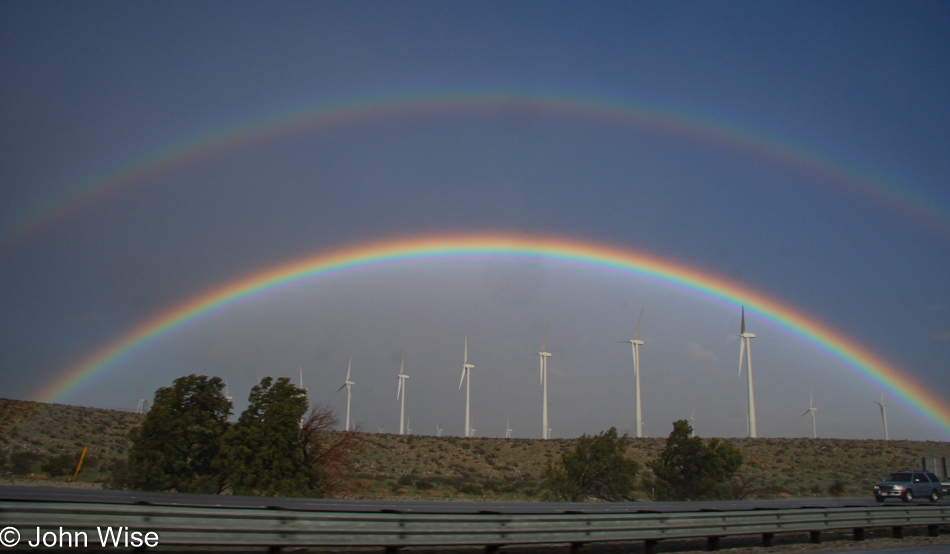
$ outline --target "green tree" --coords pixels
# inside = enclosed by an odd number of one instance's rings
[[[545,485],[550,495],[559,500],[576,502],[588,499],[596,499],[608,501],[619,501],[628,499],[634,487],[636,476],[640,468],[636,461],[626,456],[626,447],[630,438],[625,434],[619,438],[616,429],[612,428],[595,436],[582,435],[578,440],[573,451],[564,452],[558,465],[549,461],[544,473],[546,480]]]
[[[248,407],[224,437],[221,455],[217,464],[234,494],[247,494],[267,496],[321,496],[321,474],[309,458],[300,424],[308,406],[304,390],[292,385],[288,378],[280,378],[275,381],[268,377],[251,390]]]
[[[224,385],[220,378],[192,375],[175,379],[172,386],[157,390],[152,406],[141,426],[132,429],[130,436],[132,441],[124,481],[115,485],[139,490],[208,493],[220,493],[223,487],[222,479],[212,464],[219,453],[221,438],[227,428],[232,405],[223,394]]]
[[[665,500],[688,500],[723,499],[731,497],[731,490],[728,483],[742,464],[742,454],[735,448],[714,438],[705,443],[700,437],[692,436],[693,429],[686,419],[673,422],[673,430],[667,439],[665,448],[659,457],[648,464],[656,477],[656,485],[658,496]]]

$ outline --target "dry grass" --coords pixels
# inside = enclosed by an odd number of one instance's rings
[[[356,498],[390,498],[536,500],[540,492],[542,471],[549,460],[557,460],[562,452],[573,447],[574,440],[496,439],[368,434],[361,434],[365,444],[342,496]],[[868,497],[871,485],[890,471],[917,467],[922,456],[950,456],[950,443],[940,442],[820,439],[726,439],[728,443],[742,450],[745,460],[735,484],[735,493],[745,498],[783,498],[828,497],[833,483],[840,482],[838,495]],[[21,451],[36,454],[32,470],[34,481],[46,479],[38,470],[46,458],[64,453],[79,453],[85,445],[90,447],[80,480],[102,483],[109,479],[112,460],[124,458],[129,446],[128,433],[144,416],[126,412],[0,399],[0,461],[8,478],[10,455]],[[628,453],[643,466],[663,449],[666,439],[646,438],[632,440]],[[640,500],[650,500],[650,490],[641,490],[636,493]]]

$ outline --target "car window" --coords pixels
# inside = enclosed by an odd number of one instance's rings
[[[911,481],[911,473],[893,473],[888,476],[887,480],[890,481],[907,482]]]
[[[939,482],[939,480],[936,475],[930,472],[926,472],[925,474],[930,481],[935,483]]]

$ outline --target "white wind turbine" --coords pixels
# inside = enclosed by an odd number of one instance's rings
[[[304,387],[302,373],[302,364],[300,367],[299,381],[300,385],[300,389],[301,389],[305,392],[305,396],[308,391],[308,389]]]
[[[885,436],[885,440],[889,440],[888,429],[886,415],[886,408],[887,404],[884,399],[884,390],[882,390],[881,400],[874,402],[879,405],[884,428]]]
[[[410,426],[410,419],[407,415],[406,422],[406,434],[411,434],[412,432],[412,430]]]
[[[437,424],[437,437],[441,437],[442,435],[442,428],[441,424]]]
[[[405,415],[405,392],[406,386],[405,381],[410,377],[404,373],[404,352],[402,356],[402,361],[399,374],[397,377],[398,382],[397,391],[397,401],[401,399],[400,424],[400,435],[406,434]]]
[[[804,412],[801,417],[803,417],[806,415],[811,414],[813,427],[813,438],[817,439],[816,420],[816,412],[819,410],[813,406],[813,391],[810,394],[810,402],[809,409]]]
[[[145,398],[141,388],[140,390],[140,398],[136,410],[135,414],[145,414],[147,411],[147,406],[148,402]]]
[[[639,346],[644,344],[642,340],[637,340],[638,330],[642,319],[643,309],[642,307],[632,339],[618,342],[623,343],[631,342],[635,376],[636,414],[635,424],[636,438],[642,438],[642,415],[641,400],[640,379],[639,356]]]
[[[511,435],[513,430],[510,427],[510,417],[506,417],[506,434],[505,438],[508,439],[512,438]]]
[[[693,428],[694,434],[696,429],[695,424],[695,417],[694,419],[695,413],[695,406],[692,411],[691,415],[689,419],[691,427]]]
[[[352,358],[350,358],[345,383],[336,391],[338,392],[345,387],[347,390],[347,405],[345,425],[345,431],[350,431],[350,416],[351,394],[351,387],[356,384],[350,380],[351,376],[351,372]]]
[[[470,403],[470,372],[475,366],[467,362],[467,335],[465,338],[463,360],[462,373],[459,386],[459,390],[461,390],[462,382],[466,381],[466,400],[465,423],[465,438],[471,437]]]
[[[551,357],[551,353],[545,351],[546,341],[549,329],[549,324],[547,325],[541,349],[539,353],[540,369],[540,379],[543,391],[542,414],[542,439],[548,439],[550,435],[550,430],[548,427],[548,412],[547,389],[547,358]]]
[[[747,364],[748,386],[748,399],[749,409],[747,422],[749,431],[749,438],[757,438],[756,425],[752,369],[751,356],[751,339],[757,336],[753,333],[748,333],[745,331],[744,312],[744,307],[743,305],[740,329],[740,345],[739,376],[741,379],[743,356],[745,354]]]
[[[472,426],[469,430],[469,436],[474,438],[476,430],[474,427],[474,423],[472,421]]]

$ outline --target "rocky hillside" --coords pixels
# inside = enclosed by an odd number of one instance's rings
[[[519,500],[538,499],[542,470],[548,461],[557,460],[562,452],[573,447],[573,440],[494,439],[395,435],[361,433],[363,445],[340,496],[366,498],[502,499]],[[743,452],[745,462],[733,486],[737,497],[763,498],[825,497],[834,494],[868,497],[871,485],[892,470],[917,467],[922,456],[950,457],[950,443],[934,442],[821,439],[726,439]],[[66,454],[77,456],[85,446],[89,447],[80,480],[91,484],[107,482],[114,460],[123,459],[129,447],[127,432],[141,421],[143,416],[125,412],[0,399],[0,465],[4,479],[15,479],[17,484],[36,484],[67,480],[63,476],[52,480],[42,472],[43,463],[51,457]],[[646,438],[633,440],[628,453],[643,465],[661,452],[666,439]],[[639,490],[638,499],[650,499],[651,490]]]

